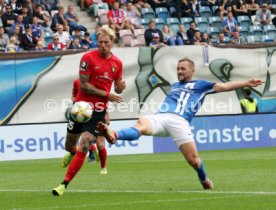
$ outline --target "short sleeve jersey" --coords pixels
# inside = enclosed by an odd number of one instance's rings
[[[89,83],[97,88],[105,91],[109,93],[111,89],[113,81],[115,81],[122,77],[122,61],[112,54],[110,58],[105,58],[101,56],[98,50],[94,50],[96,51],[91,51],[84,54],[80,62],[79,73],[89,75]],[[75,101],[82,101],[91,102],[95,110],[107,109],[107,101],[108,103],[107,97],[94,96],[89,94],[85,92],[80,89]]]
[[[174,113],[182,117],[190,122],[199,109],[203,102],[206,95],[212,93],[214,93],[213,86],[215,83],[202,80],[193,80],[185,82],[177,82],[172,84],[171,89],[168,94],[161,106],[158,113]]]

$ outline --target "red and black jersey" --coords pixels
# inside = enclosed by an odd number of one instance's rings
[[[122,69],[122,61],[112,54],[110,58],[103,58],[100,54],[98,50],[95,50],[84,54],[80,62],[80,66],[79,73],[81,74],[85,74],[90,76],[89,83],[97,88],[105,91],[109,93],[111,89],[113,81],[115,81],[121,78],[123,70]],[[91,102],[93,105],[95,110],[107,109],[107,101],[108,103],[107,97],[94,96],[79,90],[77,95],[75,101],[82,101]]]

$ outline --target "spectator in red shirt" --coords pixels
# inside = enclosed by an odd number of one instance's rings
[[[59,41],[59,37],[58,35],[54,35],[53,38],[53,42],[50,43],[47,48],[49,50],[56,51],[60,50],[64,50],[66,49],[65,45],[60,42]]]
[[[118,2],[114,2],[113,4],[113,8],[108,12],[107,16],[109,20],[109,24],[115,24],[116,28],[116,32],[117,31],[124,29],[125,25],[125,14],[123,10],[119,8],[119,4]]]

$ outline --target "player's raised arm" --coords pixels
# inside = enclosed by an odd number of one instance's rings
[[[223,83],[216,83],[213,87],[215,92],[225,92],[234,90],[239,88],[250,87],[255,87],[260,85],[264,82],[262,80],[256,79],[249,79],[251,80],[243,81],[234,81]]]

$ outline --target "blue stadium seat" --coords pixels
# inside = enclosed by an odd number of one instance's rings
[[[260,40],[263,34],[264,36],[264,33],[261,27],[262,26],[250,26],[250,31],[251,35],[255,36],[253,37],[258,37]]]
[[[149,19],[141,18],[139,19],[138,20],[139,24],[143,26],[144,26],[145,29],[148,29],[149,25],[149,21],[151,21]]]
[[[158,29],[162,31],[163,26],[166,24],[162,18],[156,18],[154,19],[155,23],[155,27]]]
[[[216,14],[216,12],[219,8],[220,7],[215,5],[213,6],[212,7],[212,13],[215,14]]]
[[[167,21],[167,23],[174,34],[176,34],[179,29],[179,25],[180,23],[178,19],[176,18],[168,18]]]
[[[205,33],[207,30],[209,26],[209,23],[205,17],[195,17],[195,22],[201,33]]]
[[[155,9],[155,13],[157,17],[158,18],[162,18],[165,22],[166,20],[166,19],[170,17],[169,13],[166,7],[158,7]]]
[[[223,27],[222,22],[220,18],[221,17],[215,16],[211,17],[209,17],[209,22],[210,26],[215,27],[216,27],[220,30],[222,30]]]
[[[275,38],[271,36],[267,35],[263,35],[262,37],[262,41],[265,43],[273,43]]]
[[[184,26],[187,31],[190,27],[190,22],[194,20],[190,17],[184,17],[180,19],[180,21]]]
[[[207,29],[207,33],[213,38],[217,38],[219,33],[220,33],[220,30],[216,27],[210,27]]]
[[[274,38],[275,40],[276,36],[276,29],[274,25],[267,25],[263,26],[265,34]]]
[[[250,27],[251,25],[251,21],[249,17],[247,16],[239,16],[237,17],[237,21],[239,25],[239,26],[243,26]]]
[[[254,35],[250,35],[246,37],[246,39],[247,43],[251,44],[252,43],[259,43],[263,41],[259,38],[257,37],[254,36]]]
[[[250,31],[249,31],[248,27],[244,26],[239,26],[238,28],[240,29],[238,29],[241,36],[246,37],[249,35],[250,35]]]
[[[141,11],[142,17],[146,19],[151,20],[155,18],[155,14],[152,8],[142,8]]]
[[[202,6],[201,5],[200,10],[199,12],[201,17],[204,17],[208,19],[208,18],[212,16],[212,12],[210,8],[207,6]]]

